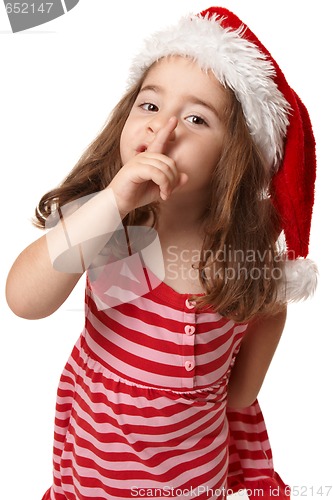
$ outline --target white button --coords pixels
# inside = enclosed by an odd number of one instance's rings
[[[190,309],[196,308],[195,307],[195,303],[187,299],[186,299],[185,303],[187,308]]]
[[[191,361],[186,361],[185,363],[185,367],[186,371],[190,371],[193,370],[194,366],[194,363]]]
[[[192,325],[186,325],[184,329],[186,335],[193,335],[195,332],[195,327]]]

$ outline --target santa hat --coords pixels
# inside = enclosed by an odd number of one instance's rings
[[[154,62],[168,55],[179,55],[189,57],[195,60],[203,70],[211,70],[215,76],[222,84],[231,88],[242,105],[243,112],[250,132],[272,174],[271,187],[271,197],[279,216],[287,249],[285,271],[286,292],[289,300],[298,300],[306,298],[313,293],[317,282],[317,269],[313,262],[305,258],[308,252],[316,170],[315,142],[311,124],[307,110],[303,103],[287,82],[279,66],[268,51],[251,31],[236,15],[224,8],[212,7],[198,14],[182,18],[178,24],[156,33],[146,40],[143,49],[133,61],[130,74],[130,83],[135,83]]]

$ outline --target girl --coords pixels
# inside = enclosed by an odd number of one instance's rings
[[[289,498],[288,489],[274,470],[270,445],[260,409],[256,398],[284,328],[287,301],[307,297],[314,289],[316,278],[314,265],[303,259],[307,253],[312,206],[315,161],[313,136],[306,109],[288,85],[275,61],[246,26],[234,15],[223,8],[212,8],[150,38],[133,64],[129,88],[104,129],[61,185],[43,196],[36,210],[36,225],[51,230],[23,251],[14,263],[7,280],[7,301],[14,313],[32,320],[50,315],[59,308],[86,270],[86,325],[66,365],[59,384],[54,435],[54,483],[43,499],[110,499],[139,497],[224,498],[230,493],[246,487],[249,498]],[[283,234],[287,249],[280,243]]]

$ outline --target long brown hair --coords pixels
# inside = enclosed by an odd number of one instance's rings
[[[206,294],[196,300],[199,307],[211,306],[223,315],[238,322],[247,321],[259,313],[274,313],[280,310],[282,305],[278,298],[282,264],[277,243],[279,223],[269,196],[270,174],[250,134],[244,118],[241,105],[231,90],[226,88],[228,96],[225,115],[226,125],[226,132],[222,155],[212,177],[212,193],[210,205],[207,209],[204,238],[199,265],[199,275]],[[147,73],[148,69],[137,84],[127,91],[113,111],[102,131],[91,144],[70,173],[58,187],[46,193],[41,199],[35,211],[34,225],[44,229],[46,220],[54,209],[87,195],[97,192],[107,187],[122,166],[119,147],[121,133]],[[123,221],[124,225],[141,224],[153,213],[155,222],[158,215],[158,204],[153,204],[134,210]]]
[[[246,124],[241,105],[229,88],[229,108],[226,114],[226,134],[224,142],[222,156],[216,167],[212,178],[211,203],[205,223],[205,236],[202,248],[199,269],[200,280],[206,291],[206,295],[198,301],[203,306],[211,306],[225,316],[240,322],[247,321],[259,313],[274,314],[280,311],[284,306],[280,293],[283,274],[283,253],[278,244],[280,225],[278,217],[270,198],[270,188],[271,174],[252,138]]]

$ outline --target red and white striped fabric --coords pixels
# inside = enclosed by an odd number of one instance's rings
[[[226,319],[209,309],[199,311],[189,300],[189,295],[177,293],[164,283],[133,301],[102,309],[97,307],[91,284],[87,279],[85,327],[69,358],[60,380],[56,409],[54,449],[54,483],[44,496],[44,500],[107,500],[168,497],[204,499],[224,498],[228,487],[236,491],[242,488],[264,487],[264,499],[272,488],[281,487],[281,495],[274,494],[274,498],[288,498],[282,494],[284,485],[274,471],[269,443],[263,419],[257,401],[249,408],[239,411],[226,409],[228,376],[247,326]]]

